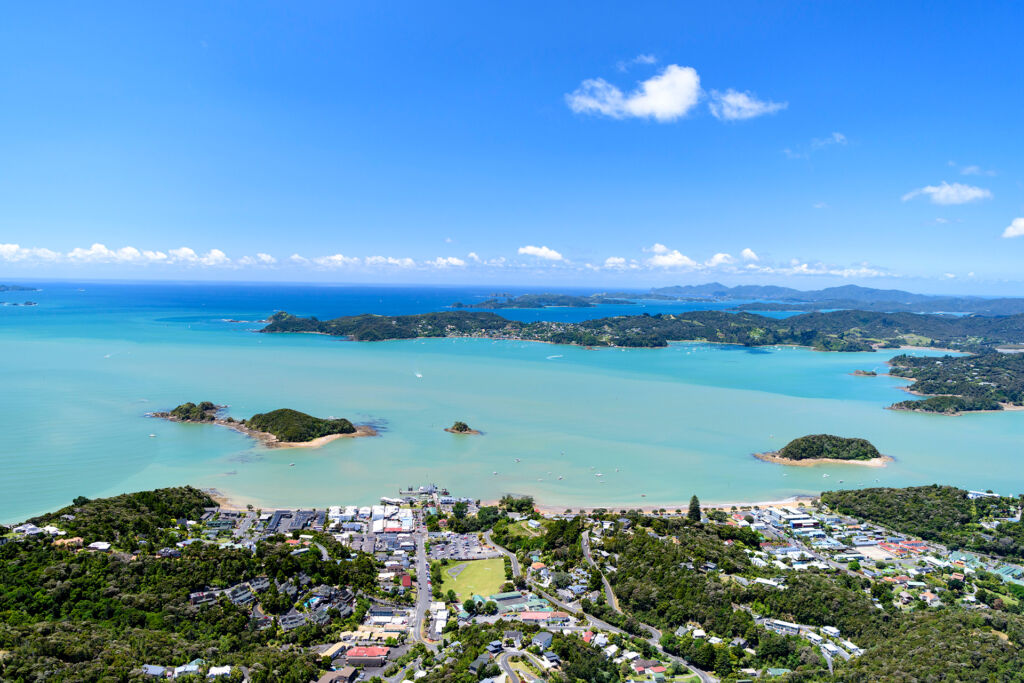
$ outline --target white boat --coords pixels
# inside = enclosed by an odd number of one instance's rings
[[[151,438],[155,438],[157,435],[153,433],[152,433],[148,435],[150,439]]]

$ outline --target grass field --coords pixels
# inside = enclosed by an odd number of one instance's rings
[[[441,568],[442,580],[442,592],[446,594],[448,590],[454,590],[461,602],[476,594],[485,597],[499,592],[502,586],[506,581],[503,557],[483,560],[477,560],[449,565]]]
[[[534,537],[542,535],[545,531],[546,526],[545,521],[541,521],[541,527],[537,529],[533,529],[527,526],[527,521],[523,520],[509,525],[508,532],[511,536],[518,537]]]

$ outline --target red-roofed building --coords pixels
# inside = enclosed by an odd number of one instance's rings
[[[346,654],[347,663],[351,666],[378,667],[383,666],[391,649],[387,647],[371,646],[358,646],[350,649]]]
[[[403,574],[400,579],[402,587],[407,588],[411,588],[411,577],[407,574]]]
[[[583,638],[584,642],[588,644],[591,643],[594,634],[590,631],[588,631],[584,633]]]

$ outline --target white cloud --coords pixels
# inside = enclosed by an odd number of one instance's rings
[[[481,261],[479,255],[474,252],[471,252],[467,254],[467,258],[477,263]]]
[[[95,243],[88,248],[75,248],[66,254],[69,261],[81,263],[141,263],[164,262],[169,259],[166,253],[158,251],[143,251],[131,246],[126,246],[115,250],[111,250],[101,243]]]
[[[293,253],[289,258],[289,261],[296,264],[308,264],[310,260],[306,258],[297,253]]]
[[[59,253],[45,248],[24,248],[17,244],[8,243],[6,244],[0,244],[0,259],[11,262],[29,260],[34,260],[51,261],[58,260],[61,256]]]
[[[629,60],[621,61],[617,63],[617,69],[622,72],[626,72],[632,65],[652,65],[658,62],[657,57],[651,54],[640,54]]]
[[[426,264],[437,268],[459,267],[463,267],[467,264],[464,260],[456,257],[438,257],[432,261],[427,261]]]
[[[727,253],[717,253],[705,262],[706,267],[713,268],[723,265],[729,265],[735,263],[735,260],[733,256]]]
[[[413,259],[408,257],[400,258],[377,256],[372,256],[365,259],[365,263],[372,266],[383,265],[400,267],[401,268],[410,268],[415,267],[416,263]]]
[[[553,261],[560,261],[564,260],[562,254],[545,246],[539,246],[528,245],[518,248],[518,254],[533,256],[541,259]]]
[[[992,193],[988,189],[957,183],[950,183],[943,181],[939,186],[927,186],[913,190],[902,196],[902,201],[908,201],[922,195],[929,197],[932,203],[942,205],[952,205],[968,203],[974,201],[992,198]]]
[[[695,69],[671,64],[658,74],[640,83],[636,89],[627,95],[622,90],[601,78],[584,80],[578,89],[566,96],[567,105],[576,113],[598,114],[618,119],[629,118],[652,118],[660,122],[671,122],[685,115],[696,106],[701,96],[700,79]]]
[[[828,208],[828,207],[827,203],[823,202],[817,202],[813,204],[812,203],[812,208],[817,209],[823,209]]]
[[[996,171],[983,169],[977,165],[968,165],[960,169],[960,173],[963,175],[990,176],[996,176]]]
[[[646,250],[654,254],[647,262],[650,266],[658,268],[698,268],[697,262],[677,250],[671,250],[663,244],[657,243],[650,248]]]
[[[748,248],[744,248],[741,253],[741,257],[744,261],[751,262],[756,262],[760,260],[758,256],[752,249]]]
[[[811,144],[813,148],[818,149],[834,145],[838,145],[843,146],[847,145],[848,141],[845,135],[839,132],[833,132],[832,134],[824,138],[818,138],[812,139]]]
[[[1018,217],[1013,220],[1010,225],[1005,228],[1002,234],[1002,237],[1009,238],[1024,236],[1024,217]]]
[[[627,266],[627,260],[622,257],[616,257],[612,256],[605,259],[603,267],[607,269],[625,269]]]
[[[761,100],[749,92],[740,92],[733,89],[729,89],[724,92],[713,90],[711,94],[711,100],[708,105],[709,109],[714,116],[721,120],[744,120],[778,112],[788,107],[788,102],[776,102]]]
[[[246,266],[251,266],[255,265],[262,266],[267,266],[274,265],[278,260],[274,257],[265,253],[257,253],[256,256],[244,256],[238,260],[239,265]]]
[[[353,265],[358,265],[361,260],[357,257],[349,257],[338,253],[336,254],[319,257],[312,259],[316,265],[329,268],[338,268]],[[295,254],[292,258],[293,261],[298,261]],[[306,259],[299,258],[302,262],[306,262]]]

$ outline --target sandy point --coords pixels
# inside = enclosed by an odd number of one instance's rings
[[[763,461],[787,466],[810,467],[821,465],[854,465],[878,468],[883,467],[895,460],[893,457],[884,455],[880,457],[867,460],[855,460],[828,458],[811,458],[796,460],[780,457],[777,452],[767,452],[765,453],[754,453],[753,457]]]

